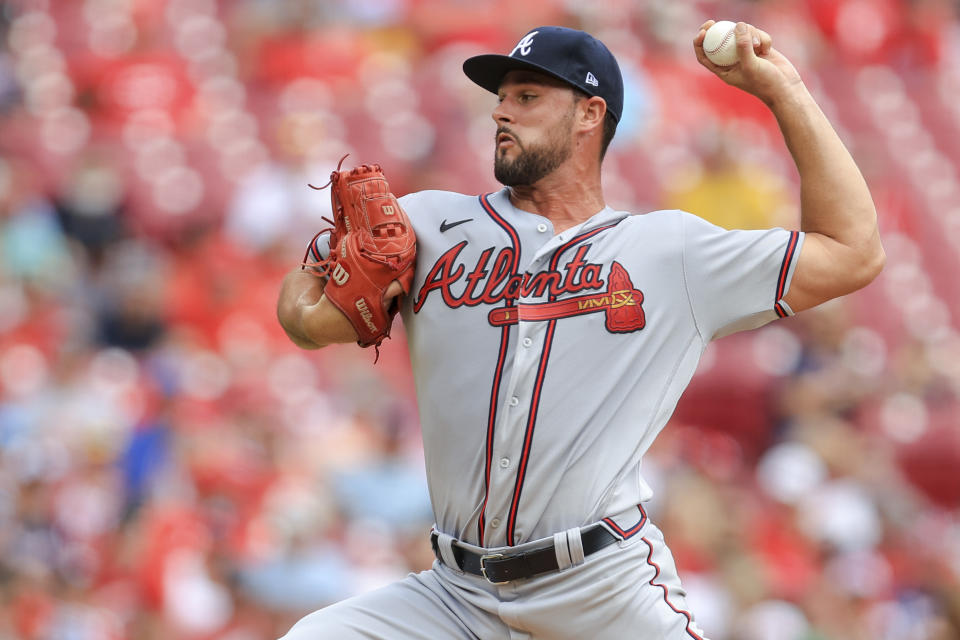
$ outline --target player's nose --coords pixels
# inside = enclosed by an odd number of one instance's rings
[[[505,107],[506,101],[499,102],[492,112],[492,117],[497,124],[500,125],[513,122],[513,118]]]

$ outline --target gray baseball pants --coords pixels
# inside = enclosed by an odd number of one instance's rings
[[[605,639],[642,638],[646,640],[707,640],[690,615],[672,556],[659,529],[648,521],[638,533],[587,556],[583,563],[560,571],[497,585],[438,561],[431,570],[412,575],[389,586],[339,602],[303,617],[281,640],[416,640],[520,640]]]

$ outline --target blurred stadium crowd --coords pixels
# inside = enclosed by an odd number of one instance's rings
[[[889,266],[873,285],[853,296],[712,346],[675,416],[644,464],[657,495],[650,508],[676,555],[693,610],[713,640],[944,640],[960,638],[960,286],[960,100],[957,4],[946,0],[755,0],[751,2],[376,0],[10,0],[0,3],[0,600],[0,640],[248,640],[277,637],[307,611],[431,565],[427,501],[417,418],[401,329],[373,367],[373,353],[348,346],[302,353],[288,343],[273,318],[277,287],[329,210],[328,196],[305,185],[322,184],[340,156],[382,164],[397,194],[428,187],[476,193],[497,188],[491,177],[494,98],[471,84],[458,69],[464,57],[480,51],[508,51],[519,35],[539,24],[584,28],[606,41],[621,61],[627,85],[627,110],[603,170],[609,203],[623,209],[685,208],[731,228],[797,224],[796,176],[772,119],[760,103],[725,86],[697,65],[689,43],[706,17],[745,19],[765,28],[797,66],[861,164],[878,204]]]

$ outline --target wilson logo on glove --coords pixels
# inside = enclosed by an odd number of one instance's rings
[[[379,330],[373,321],[373,315],[366,302],[363,298],[360,298],[356,301],[355,306],[360,313],[361,318],[371,331],[375,332]]]
[[[330,275],[330,279],[337,285],[342,286],[349,280],[349,274],[344,268],[342,264],[336,264],[333,271]]]
[[[404,295],[408,294],[412,283],[416,251],[416,237],[409,219],[392,193],[379,165],[362,165],[349,171],[340,171],[344,155],[326,186],[310,188],[321,189],[331,186],[331,202],[334,219],[326,221],[333,225],[329,237],[330,255],[316,264],[307,262],[308,253],[303,262],[303,268],[309,268],[319,276],[327,278],[337,286],[324,288],[324,294],[348,319],[358,335],[358,344],[364,347],[379,346],[389,334],[393,319],[399,309],[399,297],[392,300],[388,306],[383,303],[384,293],[394,280],[400,284]]]

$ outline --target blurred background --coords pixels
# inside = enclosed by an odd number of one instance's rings
[[[648,511],[666,532],[696,615],[713,640],[960,639],[960,185],[960,78],[957,3],[949,0],[756,0],[749,2],[578,0],[18,0],[0,4],[0,638],[23,640],[249,640],[278,637],[306,612],[430,566],[427,502],[418,422],[402,329],[398,326],[375,367],[372,351],[348,346],[303,353],[286,341],[273,316],[278,285],[329,212],[329,196],[306,187],[324,183],[340,156],[382,164],[397,195],[428,187],[478,193],[498,188],[492,177],[494,97],[471,84],[460,71],[461,60],[477,52],[509,51],[522,33],[545,23],[586,29],[606,42],[619,58],[626,81],[626,110],[603,171],[609,204],[625,210],[685,208],[727,227],[797,226],[799,185],[774,121],[758,101],[728,88],[696,64],[690,41],[705,18],[744,19],[763,27],[794,63],[860,163],[878,206],[889,265],[872,285],[855,295],[712,345],[676,414],[644,463],[657,494]]]

